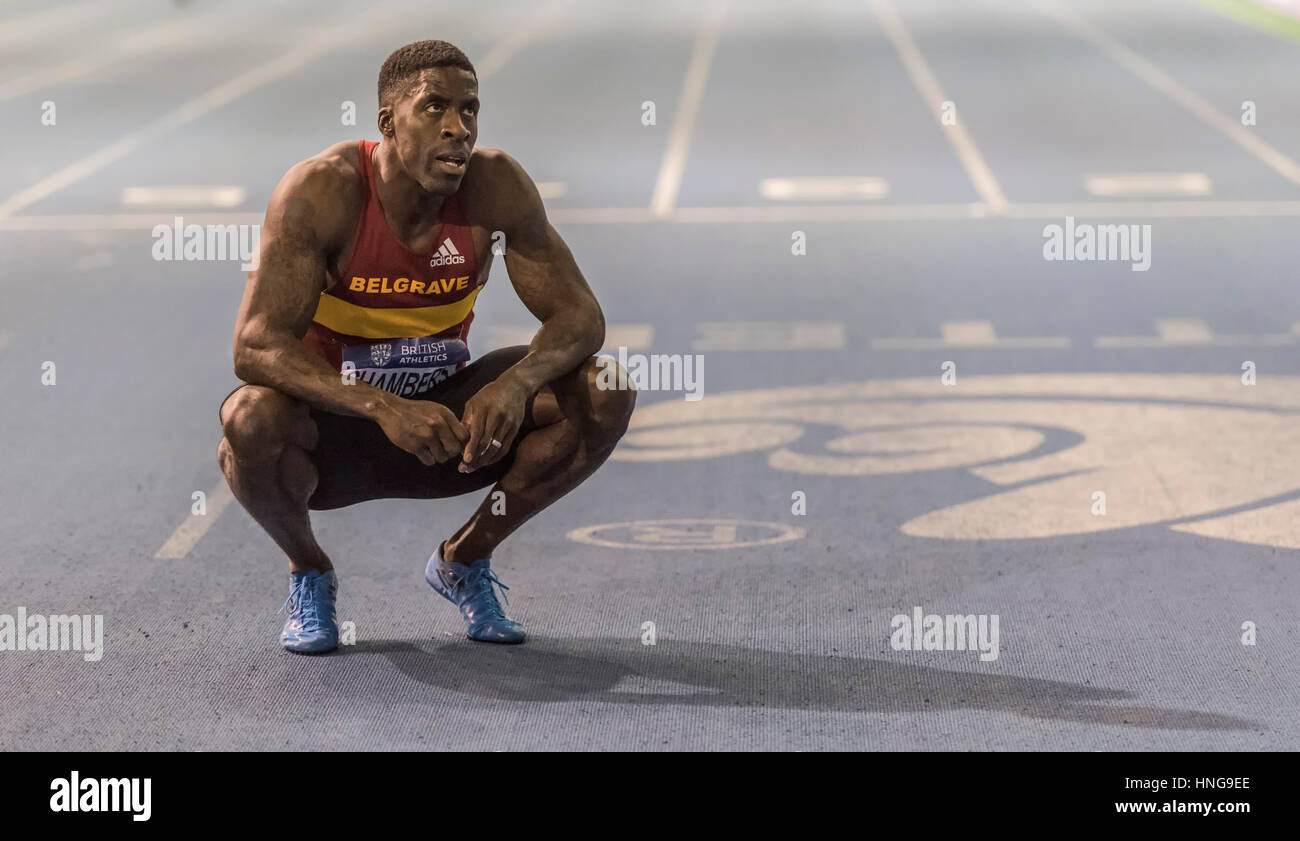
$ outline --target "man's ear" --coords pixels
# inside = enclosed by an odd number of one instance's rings
[[[384,105],[379,108],[377,123],[380,132],[383,137],[388,138],[393,137],[393,110],[391,105]]]

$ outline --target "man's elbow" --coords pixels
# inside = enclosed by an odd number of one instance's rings
[[[588,341],[589,351],[589,355],[594,355],[604,348],[606,336],[606,326],[603,314],[598,307],[595,311],[594,316],[590,321],[589,337]]]
[[[233,355],[233,364],[235,376],[239,379],[251,383],[257,379],[260,362],[264,356],[259,344],[252,335],[245,332],[236,336]]]
[[[233,367],[235,376],[239,379],[246,382],[250,381],[250,373],[252,369],[252,364],[249,353],[242,347],[237,345],[233,355]]]

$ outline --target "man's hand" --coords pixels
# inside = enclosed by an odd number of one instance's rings
[[[447,407],[437,403],[396,398],[381,409],[373,418],[396,446],[416,456],[427,466],[448,461],[460,454],[469,437],[466,427]]]
[[[529,390],[507,374],[484,387],[466,402],[463,426],[468,429],[468,440],[461,454],[460,472],[468,473],[496,462],[508,452],[523,422]]]

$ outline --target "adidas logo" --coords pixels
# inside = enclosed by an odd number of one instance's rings
[[[450,237],[447,237],[443,242],[436,253],[430,261],[430,267],[437,267],[465,263],[465,258],[456,248]]]

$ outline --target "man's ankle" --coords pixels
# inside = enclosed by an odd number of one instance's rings
[[[291,575],[304,574],[310,573],[314,571],[323,574],[333,571],[332,564],[327,562],[322,566],[309,566],[301,564],[290,563],[289,571]]]
[[[481,559],[490,558],[490,552],[482,553],[469,552],[463,544],[455,544],[451,541],[444,541],[441,547],[441,555],[443,562],[448,564],[455,563],[470,566]]]

